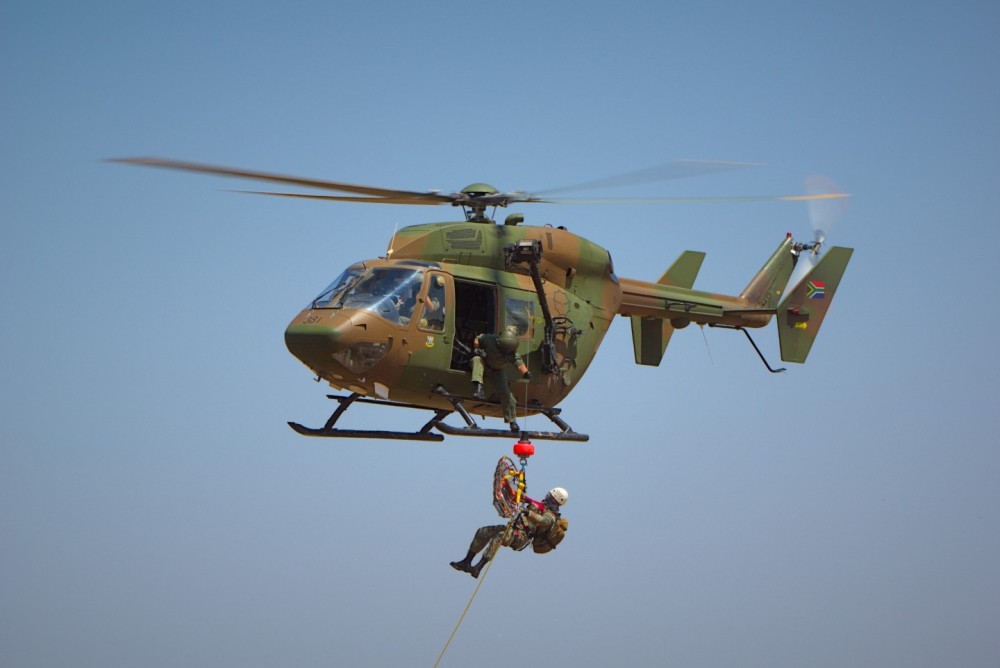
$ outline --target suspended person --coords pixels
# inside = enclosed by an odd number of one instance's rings
[[[509,328],[498,334],[480,334],[474,341],[474,353],[472,359],[472,369],[473,397],[484,401],[485,395],[482,385],[486,375],[500,396],[505,419],[513,433],[521,430],[516,421],[516,400],[510,389],[506,369],[507,365],[513,365],[525,380],[531,380],[531,375],[521,357],[517,354],[518,338],[514,331]]]
[[[519,552],[532,543],[536,553],[545,553],[553,549],[562,539],[568,526],[568,520],[561,517],[559,509],[568,502],[568,493],[563,487],[556,487],[549,491],[542,502],[526,499],[526,506],[514,519],[509,533],[505,525],[484,526],[477,530],[464,559],[449,563],[453,568],[470,574],[477,579],[482,569],[495,555],[501,544]],[[483,550],[483,554],[477,564],[472,564],[474,557]]]

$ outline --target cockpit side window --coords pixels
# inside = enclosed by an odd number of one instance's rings
[[[518,338],[530,338],[532,334],[532,327],[534,320],[534,304],[532,301],[510,297],[505,298],[505,323],[508,328],[512,328],[516,331]]]
[[[444,276],[436,274],[431,277],[426,294],[423,299],[423,311],[419,323],[420,328],[438,332],[443,331],[445,326],[445,316],[447,311],[446,294],[446,282]]]

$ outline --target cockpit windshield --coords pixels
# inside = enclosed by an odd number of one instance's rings
[[[337,301],[345,290],[364,272],[364,266],[360,264],[351,266],[347,269],[324,290],[312,303],[312,308],[330,308],[337,305]]]
[[[417,302],[417,296],[423,283],[423,269],[393,267],[377,267],[361,273],[345,278],[356,267],[351,267],[335,283],[322,296],[327,299],[326,306],[334,308],[351,308],[371,311],[394,323],[404,325],[408,324]],[[317,306],[322,305],[317,299]]]

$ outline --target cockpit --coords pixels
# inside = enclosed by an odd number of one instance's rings
[[[323,291],[312,303],[312,308],[351,309],[369,311],[394,324],[407,326],[414,313],[424,280],[424,269],[415,267],[404,267],[398,266],[365,268],[361,263],[348,268]],[[425,301],[424,320],[433,315],[432,305],[444,305],[444,282],[439,278],[429,288]],[[421,327],[427,327],[429,323],[422,322]]]

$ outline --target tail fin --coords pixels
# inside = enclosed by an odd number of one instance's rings
[[[795,262],[795,256],[791,251],[794,240],[789,234],[773,254],[752,279],[739,296],[749,306],[765,310],[774,309],[791,275]]]
[[[689,289],[692,288],[705,256],[705,252],[689,251],[684,251],[657,282],[658,284]]]
[[[675,328],[669,319],[653,318],[635,316],[630,318],[631,323],[635,361],[638,365],[658,366]],[[705,252],[685,251],[658,280],[658,284],[691,289],[705,257]]]
[[[818,332],[853,253],[852,248],[834,247],[827,251],[816,265],[784,298],[778,306],[778,325],[779,343],[782,361],[804,363]]]

